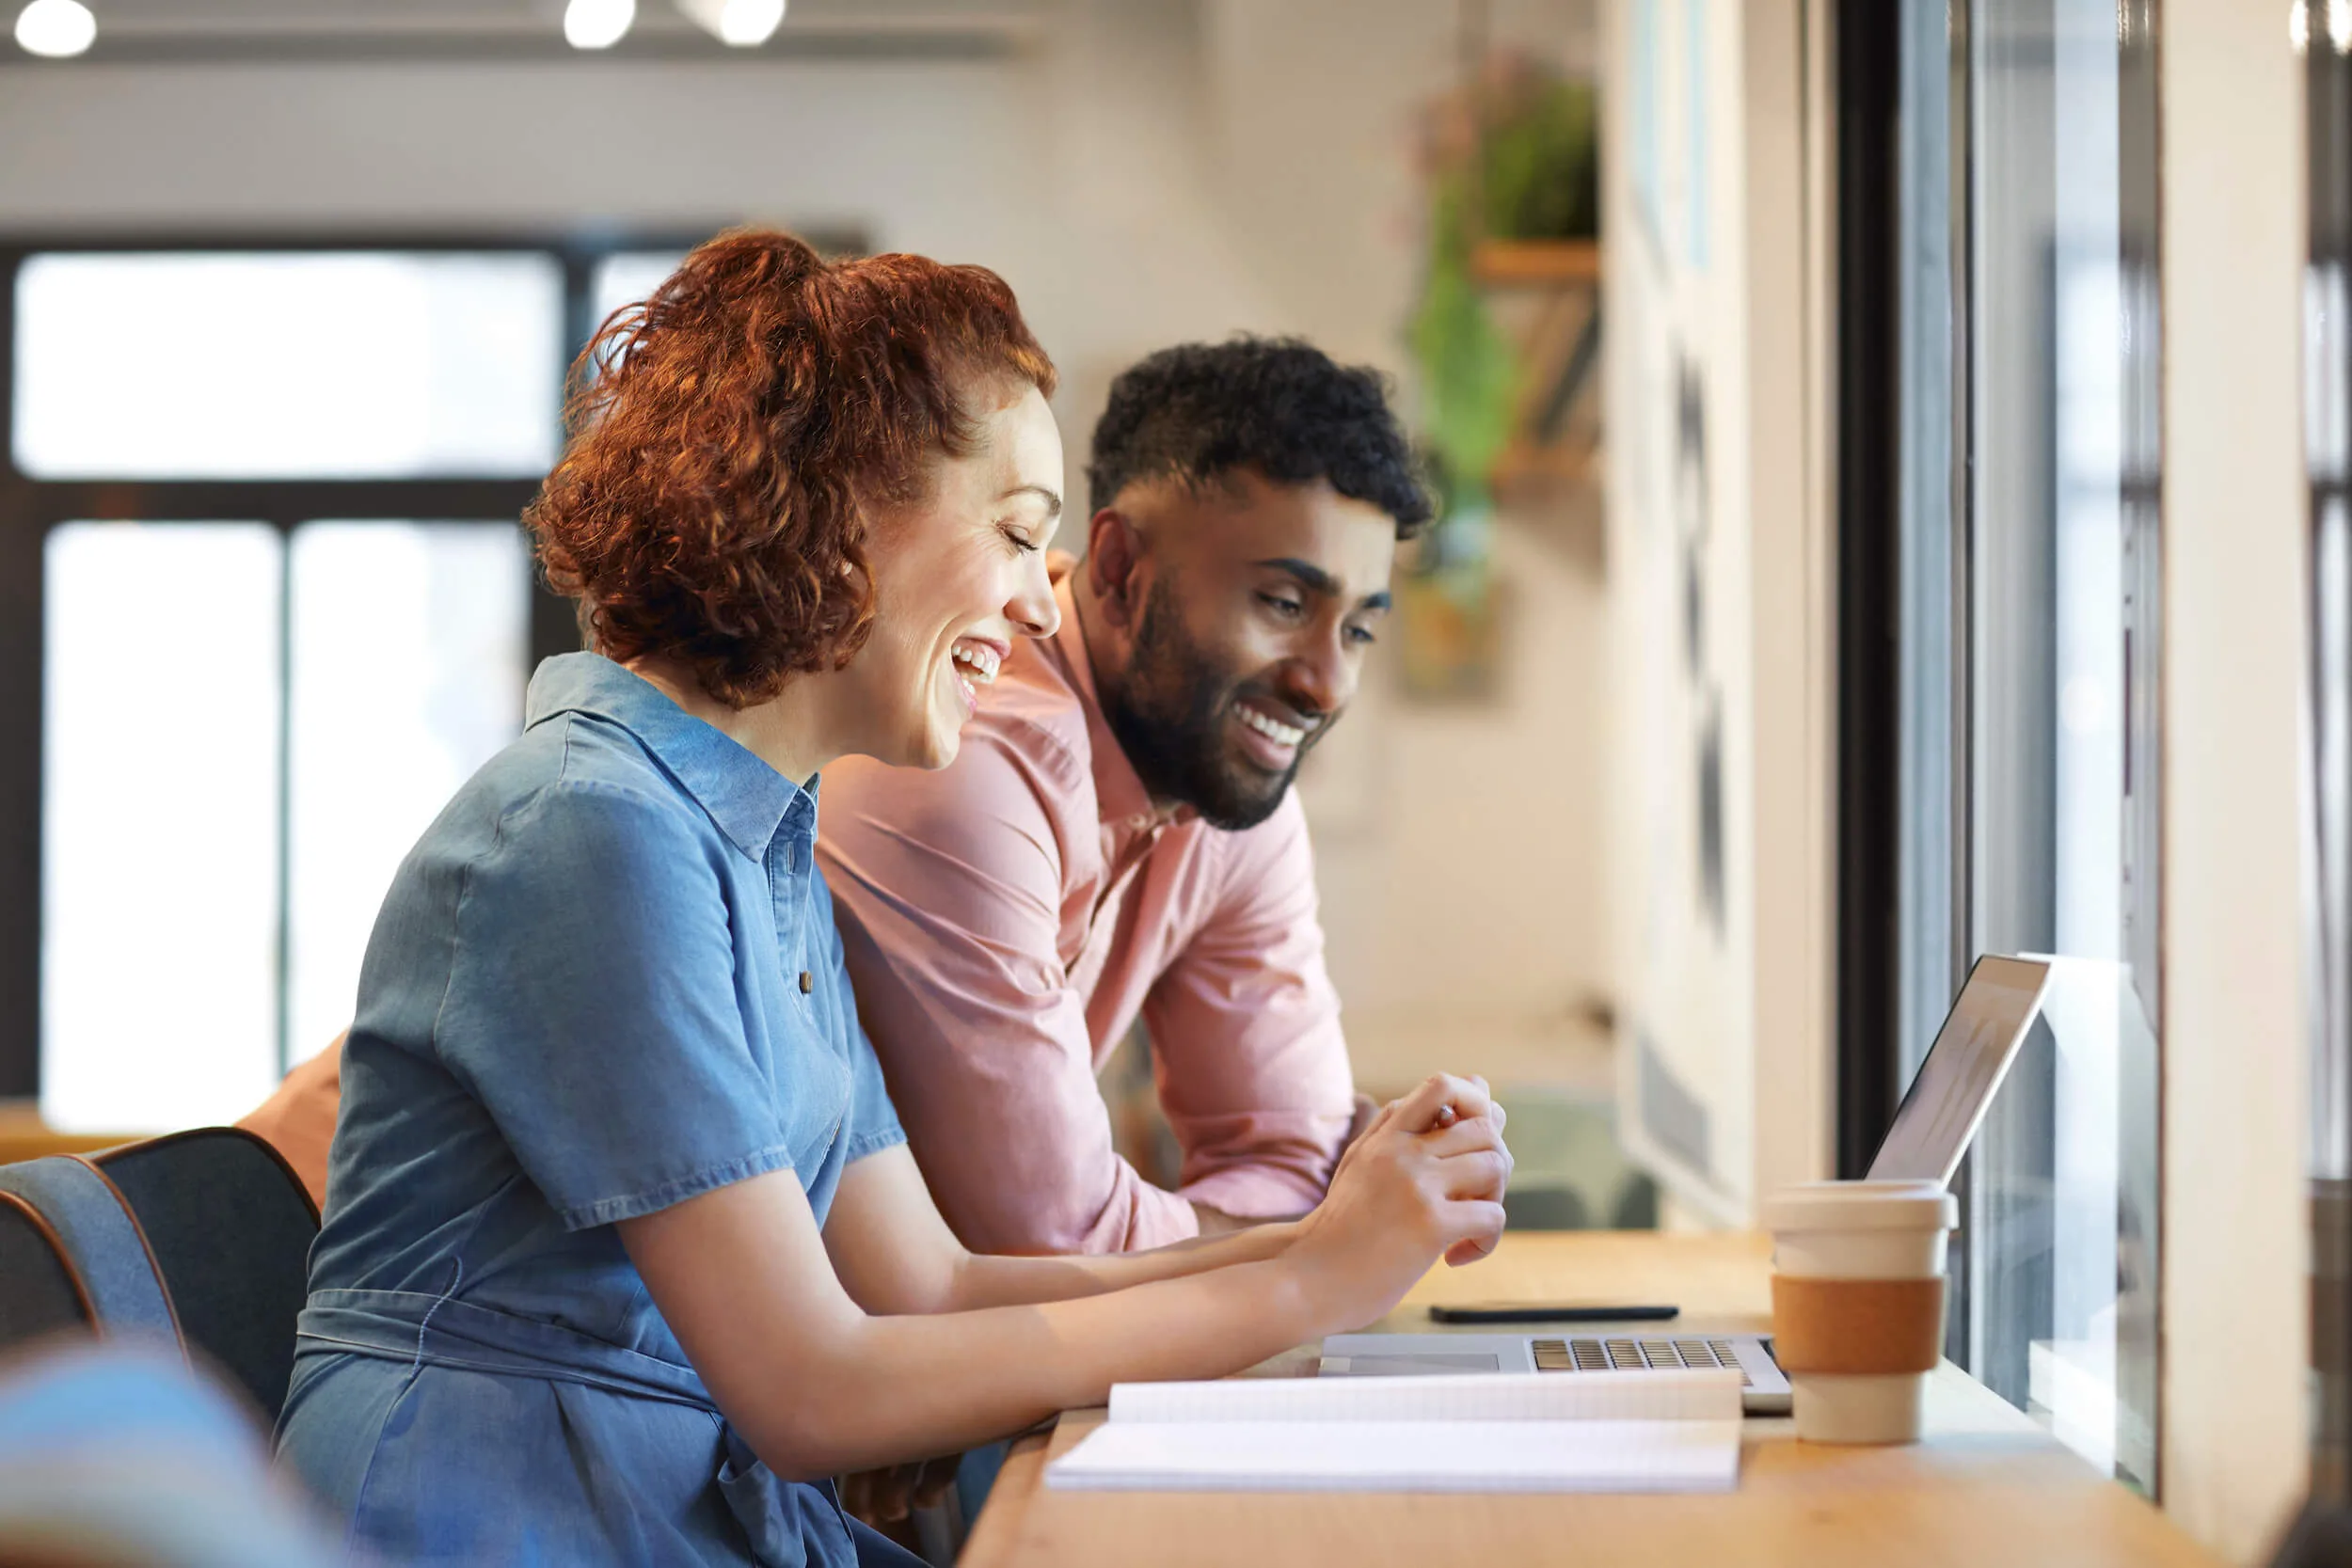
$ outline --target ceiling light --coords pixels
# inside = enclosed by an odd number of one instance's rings
[[[94,40],[98,24],[91,11],[78,0],[31,0],[20,13],[15,25],[15,39],[27,53],[49,57],[67,57],[86,53]]]
[[[564,18],[564,38],[573,47],[585,50],[605,49],[615,43],[628,33],[634,20],[636,7],[635,0],[569,0]]]
[[[679,9],[699,25],[732,47],[753,47],[766,42],[781,25],[786,10],[786,0],[675,0]]]

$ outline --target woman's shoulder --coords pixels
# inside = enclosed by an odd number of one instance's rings
[[[508,821],[521,816],[631,815],[689,824],[703,816],[692,797],[628,728],[597,715],[568,711],[538,722],[489,761],[458,796],[476,811]]]
[[[699,804],[626,728],[588,714],[565,713],[537,723],[486,764],[459,793],[427,839],[439,838],[444,855],[469,863],[475,879],[499,867],[528,866],[542,882],[634,874],[652,866],[691,877],[697,863],[715,865],[726,854],[726,842]]]

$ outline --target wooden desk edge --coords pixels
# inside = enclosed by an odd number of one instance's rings
[[[1042,1483],[1043,1468],[1050,1449],[1053,1428],[1019,1438],[1010,1448],[958,1560],[958,1568],[987,1568],[1013,1562],[1021,1528]]]

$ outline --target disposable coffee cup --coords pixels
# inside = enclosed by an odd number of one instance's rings
[[[1791,1384],[1797,1437],[1832,1445],[1916,1442],[1921,1433],[1926,1379],[1939,1361],[1943,1336],[1947,1238],[1957,1222],[1957,1203],[1939,1181],[1860,1181],[1806,1182],[1781,1189],[1764,1202],[1763,1218],[1774,1240],[1773,1312],[1774,1355]]]

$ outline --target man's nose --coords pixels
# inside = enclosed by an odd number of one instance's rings
[[[1341,635],[1318,640],[1312,647],[1285,661],[1281,669],[1279,686],[1284,698],[1303,713],[1314,715],[1335,715],[1352,696],[1357,677],[1353,660],[1349,658],[1337,639]]]
[[[1051,638],[1059,629],[1060,612],[1046,565],[1044,553],[1041,551],[1028,556],[1020,587],[1006,606],[1006,614],[1025,636],[1041,639]]]

